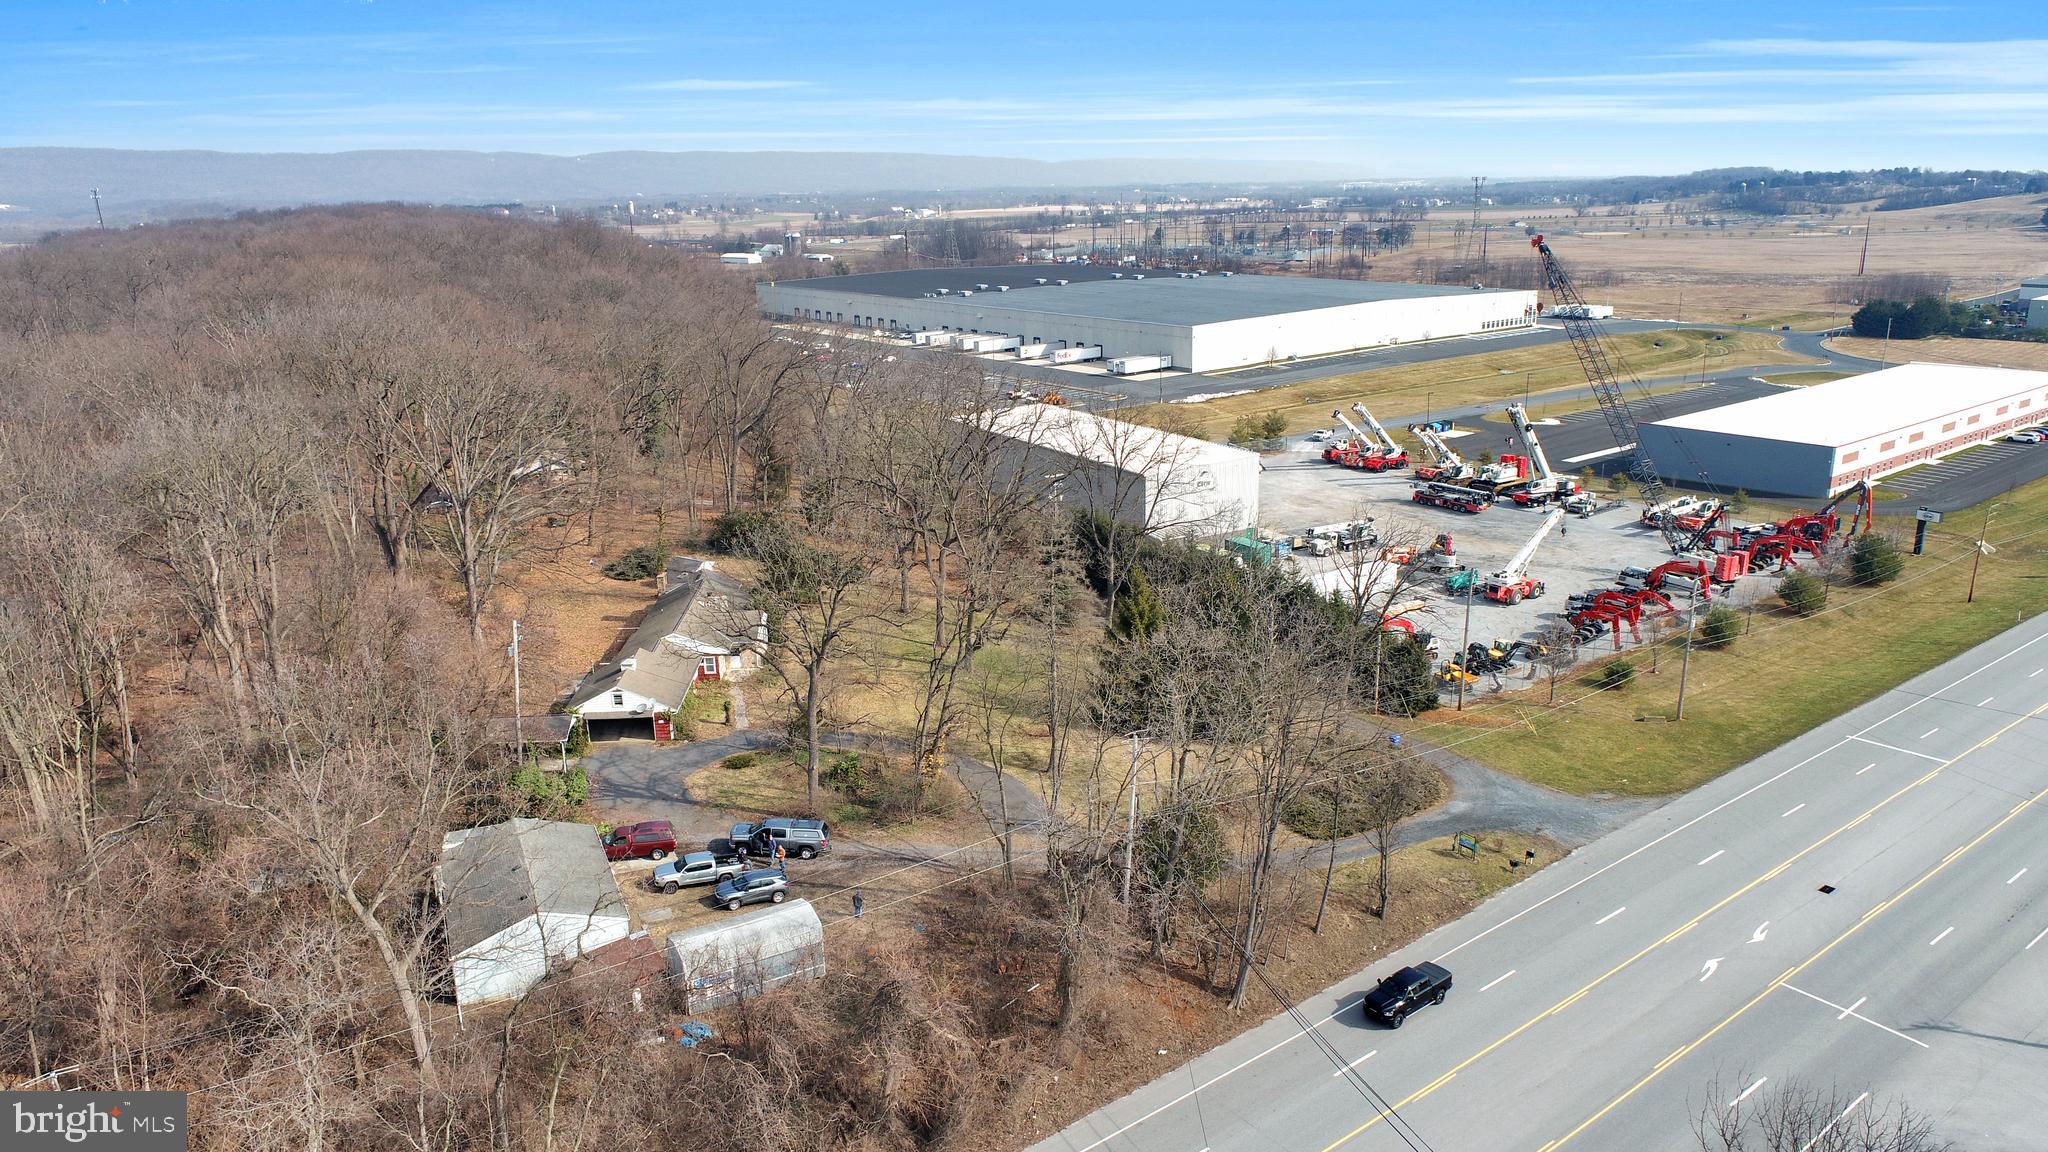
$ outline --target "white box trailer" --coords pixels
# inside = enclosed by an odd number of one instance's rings
[[[1142,355],[1115,358],[1108,360],[1107,367],[1110,374],[1122,376],[1162,370],[1171,367],[1171,357],[1164,355]]]
[[[984,336],[972,343],[971,350],[978,353],[993,353],[1013,350],[1019,348],[1022,343],[1021,337],[999,336]]]
[[[954,334],[943,330],[926,330],[912,333],[911,338],[913,346],[930,346],[943,345]]]
[[[1042,343],[1020,344],[1016,351],[1018,360],[1033,360],[1046,358],[1049,353],[1049,345]]]
[[[1100,359],[1103,354],[1100,346],[1080,346],[1053,350],[1048,357],[1053,364],[1069,364]]]
[[[945,345],[953,350],[972,351],[974,344],[983,338],[983,334],[968,332],[949,333]]]

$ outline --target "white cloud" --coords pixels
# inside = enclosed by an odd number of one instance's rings
[[[809,87],[813,82],[801,80],[685,78],[681,79],[632,85],[629,90],[642,91],[691,92],[719,92],[777,90]]]

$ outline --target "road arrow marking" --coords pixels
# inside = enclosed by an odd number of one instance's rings
[[[1725,958],[1713,958],[1705,962],[1699,982],[1703,982],[1716,972],[1719,963]]]
[[[1766,921],[1756,929],[1749,941],[1751,943],[1764,942],[1770,921]]]
[[[1766,1081],[1768,1077],[1761,1077],[1731,1101],[1729,1106],[1731,1110],[1758,1090]]]

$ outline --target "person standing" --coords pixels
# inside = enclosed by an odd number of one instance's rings
[[[775,845],[774,856],[777,868],[786,868],[786,846],[780,842]]]
[[[861,918],[864,910],[864,900],[862,891],[857,887],[852,894],[851,901],[854,918]]]

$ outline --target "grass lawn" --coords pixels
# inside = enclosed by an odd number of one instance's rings
[[[1983,521],[1983,508],[1954,513],[1929,533],[1926,557],[1910,558],[1902,580],[1877,590],[1836,590],[1823,613],[1803,620],[1762,607],[1750,618],[1751,631],[1722,652],[1693,651],[1684,722],[1673,722],[1679,677],[1679,637],[1666,639],[1653,675],[1644,650],[1629,654],[1640,672],[1632,686],[1597,693],[1590,672],[1559,683],[1559,700],[1577,699],[1570,707],[1547,706],[1547,685],[1510,694],[1460,715],[1433,713],[1413,730],[1469,756],[1542,784],[1577,793],[1665,795],[1693,788],[2009,628],[2048,608],[2048,480],[2006,494],[1996,502],[1989,538],[1997,550],[1982,561],[1974,603],[1964,604],[1971,573],[1971,541]],[[1880,528],[1909,534],[1910,521],[1889,518]]]
[[[1392,423],[1450,409],[1520,398],[1527,391],[1534,402],[1542,391],[1585,387],[1585,375],[1568,343],[1491,353],[1482,351],[1449,359],[1359,371],[1195,404],[1148,405],[1124,410],[1121,417],[1218,440],[1227,436],[1239,416],[1281,412],[1290,434],[1328,425],[1332,408],[1363,399],[1384,422]],[[1800,360],[1785,350],[1776,334],[1756,332],[1725,333],[1690,329],[1620,335],[1610,342],[1640,377],[1687,376],[1758,364]]]
[[[1805,387],[1845,378],[1854,374],[1850,373],[1826,371],[1811,371],[1777,374],[1773,374],[1764,378],[1775,384]]]

